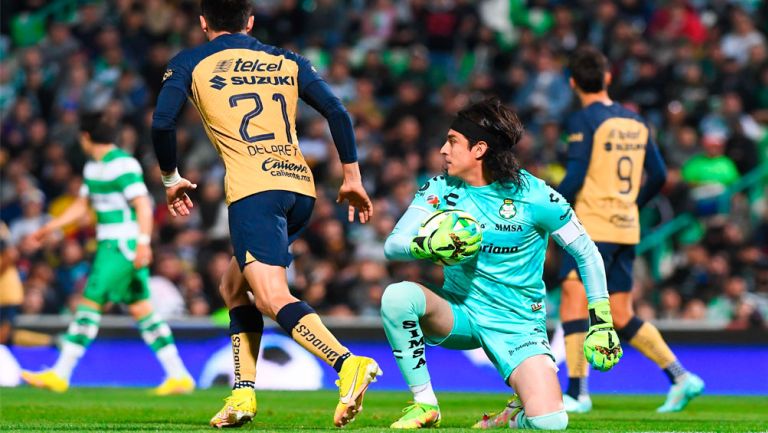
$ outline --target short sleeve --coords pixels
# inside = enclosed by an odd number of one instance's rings
[[[414,198],[409,207],[412,207],[421,209],[431,213],[438,209],[441,203],[442,195],[446,185],[445,176],[440,175],[432,178],[425,182],[416,193]]]
[[[138,161],[132,158],[124,158],[120,168],[122,172],[117,179],[117,182],[125,198],[129,201],[140,196],[148,195],[148,191],[144,182],[142,169]]]
[[[190,91],[192,79],[192,70],[190,66],[189,55],[187,51],[182,51],[170,60],[162,79],[162,87],[172,87],[178,89],[188,96]]]
[[[545,231],[551,233],[558,230],[571,220],[573,212],[571,207],[562,195],[550,187],[546,185],[534,202],[534,217],[536,225]]]

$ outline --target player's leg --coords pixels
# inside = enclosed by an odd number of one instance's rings
[[[632,283],[632,265],[635,255],[633,246],[621,246],[618,250],[611,266],[606,266],[606,271],[610,296],[611,310],[615,328],[620,337],[660,367],[670,380],[671,386],[666,402],[656,410],[660,412],[670,412],[682,410],[690,400],[697,396],[703,391],[704,383],[699,377],[687,371],[676,357],[667,344],[656,327],[652,324],[644,321],[634,315],[631,293]]]
[[[509,426],[513,428],[544,430],[564,430],[568,423],[568,417],[562,403],[560,386],[557,376],[557,369],[551,357],[545,354],[539,354],[527,358],[513,371],[508,380],[508,384],[516,391],[518,399],[514,399],[510,404],[519,406],[519,412],[509,420]]]
[[[568,412],[582,413],[589,412],[592,407],[588,389],[588,377],[589,367],[584,354],[583,347],[589,324],[587,312],[587,300],[584,286],[578,275],[573,259],[568,254],[564,261],[570,260],[573,266],[568,266],[561,287],[560,317],[564,333],[566,357],[566,363],[569,379],[566,392],[563,397],[565,408]]]
[[[33,386],[47,389],[57,392],[65,392],[68,388],[72,373],[78,362],[97,335],[101,318],[101,304],[84,297],[78,305],[74,315],[61,342],[61,351],[53,367],[47,370],[36,373],[26,371],[22,371],[22,379]],[[87,284],[91,285],[94,279],[92,275]],[[86,287],[86,292],[90,291]]]
[[[238,427],[250,421],[255,415],[257,411],[257,404],[255,396],[256,363],[258,358],[259,348],[264,326],[262,315],[247,295],[248,286],[240,270],[236,260],[232,258],[230,265],[221,282],[219,288],[222,298],[229,309],[230,323],[230,334],[232,349],[235,381],[231,395],[226,399],[223,408],[210,420],[210,424],[215,427]]]
[[[180,357],[178,350],[175,344],[172,332],[166,321],[155,312],[147,299],[141,299],[128,305],[129,312],[137,323],[141,337],[154,353],[163,368],[166,378],[154,391],[156,395],[163,395],[182,394],[192,392],[195,387],[195,383]]]
[[[33,386],[50,389],[57,392],[65,392],[68,388],[72,373],[78,362],[97,335],[101,318],[102,307],[107,301],[110,290],[124,291],[131,282],[132,264],[124,258],[114,243],[100,242],[94,260],[91,273],[88,278],[82,299],[76,308],[74,316],[68,327],[67,331],[61,340],[61,349],[56,362],[52,368],[38,373],[22,371],[22,379]]]
[[[438,402],[433,390],[426,362],[425,349],[425,338],[437,342],[442,342],[450,335],[454,325],[454,314],[449,303],[422,285],[411,282],[401,282],[387,286],[381,301],[381,314],[384,329],[399,368],[414,397],[414,404],[406,408],[402,417],[391,425],[392,428],[420,428],[438,426],[440,421]]]
[[[291,256],[288,249],[290,238],[289,228],[307,225],[314,203],[314,198],[283,191],[266,191],[242,199],[229,206],[230,230],[236,258],[253,293],[256,306],[261,312],[274,320],[299,344],[335,369],[339,374],[340,401],[334,417],[334,423],[338,426],[347,425],[362,408],[362,399],[369,385],[381,372],[376,362],[370,358],[352,355],[323,324],[320,318],[310,306],[291,295],[288,286],[285,268],[291,263]]]

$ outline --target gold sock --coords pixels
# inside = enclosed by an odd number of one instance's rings
[[[322,322],[319,316],[315,312],[301,317],[296,325],[292,330],[291,337],[303,347],[338,371],[340,367],[335,365],[340,359],[344,359],[349,352],[349,350],[341,344]]]
[[[677,359],[671,350],[664,340],[657,328],[649,322],[644,322],[635,335],[629,342],[631,346],[638,350],[654,362],[661,368],[665,368],[674,362]]]
[[[262,333],[252,332],[242,332],[237,334],[231,335],[233,359],[234,363],[235,389],[237,389],[240,382],[255,382],[256,372],[256,366]]]
[[[566,359],[566,363],[568,370],[568,378],[583,378],[588,376],[589,367],[585,357],[583,347],[586,336],[586,332],[576,332],[568,335],[564,337],[565,343]]]
[[[12,343],[17,346],[37,347],[44,346],[50,346],[54,343],[51,335],[20,329],[15,329],[12,333]]]

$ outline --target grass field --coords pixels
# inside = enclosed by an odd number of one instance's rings
[[[0,431],[213,431],[207,424],[229,391],[222,388],[197,392],[191,395],[171,397],[154,397],[145,389],[79,388],[60,395],[29,388],[0,389]],[[594,397],[596,410],[586,415],[571,415],[570,432],[768,432],[768,398],[762,397],[704,396],[698,399],[683,413],[659,415],[653,411],[662,401],[662,396],[613,396],[599,395]],[[243,427],[243,431],[333,431],[332,416],[337,394],[326,391],[314,392],[258,392],[260,412],[253,422]],[[443,422],[440,432],[474,431],[467,428],[485,411],[494,411],[504,406],[505,395],[496,394],[440,393]],[[409,397],[406,393],[372,391],[367,395],[364,412],[345,429],[364,432],[388,431],[387,426],[397,418]]]

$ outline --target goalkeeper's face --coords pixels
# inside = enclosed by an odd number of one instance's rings
[[[449,176],[454,176],[466,181],[468,179],[476,178],[479,173],[482,177],[482,157],[487,149],[487,144],[482,140],[470,148],[468,139],[462,134],[452,129],[448,133],[447,138],[443,146],[441,147],[440,152],[444,159],[444,168]]]

